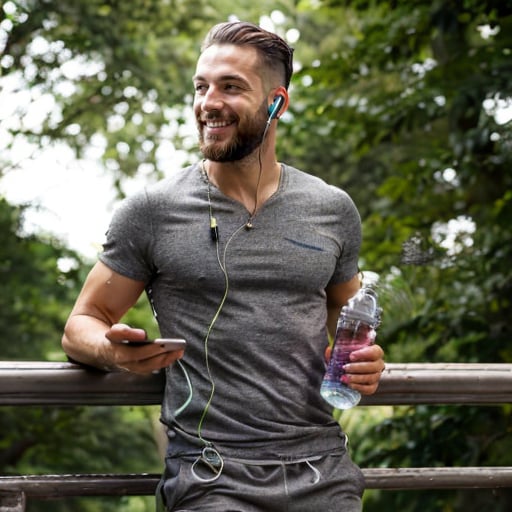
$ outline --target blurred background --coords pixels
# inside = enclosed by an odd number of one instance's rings
[[[63,325],[83,280],[98,254],[112,212],[122,197],[199,159],[191,108],[193,91],[191,79],[202,38],[213,24],[230,19],[249,20],[281,35],[295,48],[295,74],[292,81],[290,109],[279,123],[278,158],[345,189],[355,200],[364,222],[360,268],[377,273],[384,318],[378,335],[389,362],[512,362],[510,315],[512,287],[512,0],[284,1],[237,1],[133,0],[126,2],[99,0],[20,0],[0,3],[0,360],[65,360],[59,344]],[[0,417],[0,474],[160,472],[158,408],[147,407],[3,408]],[[337,416],[350,435],[354,460],[363,467],[512,465],[512,423],[509,406],[360,407]],[[368,491],[365,496],[365,512],[511,510],[512,494],[509,490],[420,491]],[[28,511],[152,511],[153,499],[143,498],[61,500],[29,503]],[[155,325],[143,300],[127,320],[154,332]]]

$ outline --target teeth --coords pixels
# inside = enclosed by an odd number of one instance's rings
[[[207,127],[212,128],[218,128],[227,126],[231,123],[224,121],[218,121],[214,122],[210,121],[207,121],[206,123]]]

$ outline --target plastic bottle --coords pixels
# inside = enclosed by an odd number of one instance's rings
[[[320,390],[321,396],[331,405],[338,409],[348,409],[358,404],[361,398],[360,393],[344,384],[341,379],[345,372],[344,365],[349,362],[350,354],[353,351],[373,343],[376,336],[376,329],[380,323],[381,309],[378,305],[376,292],[371,287],[367,286],[360,289],[348,302],[342,309],[338,320],[336,334],[329,363]]]

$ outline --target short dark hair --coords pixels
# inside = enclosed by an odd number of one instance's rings
[[[201,52],[214,44],[230,44],[242,46],[246,45],[254,47],[262,59],[264,64],[270,69],[279,72],[282,77],[282,84],[288,89],[293,71],[293,49],[279,36],[271,32],[267,31],[256,25],[248,22],[237,21],[235,22],[226,22],[215,25],[206,36],[201,47]]]

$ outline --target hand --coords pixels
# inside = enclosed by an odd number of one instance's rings
[[[185,350],[179,350],[169,351],[156,344],[150,344],[139,346],[130,346],[124,343],[126,340],[133,341],[144,341],[147,337],[146,333],[143,329],[137,328],[133,328],[125,324],[115,324],[104,334],[110,342],[108,346],[108,356],[105,358],[113,362],[114,366],[123,370],[139,374],[147,374],[161,369],[170,365],[183,356]]]
[[[382,373],[386,367],[383,359],[384,353],[382,348],[378,345],[374,344],[354,351],[350,355],[350,362],[344,366],[345,374],[342,378],[343,382],[363,395],[371,395],[377,390]]]

